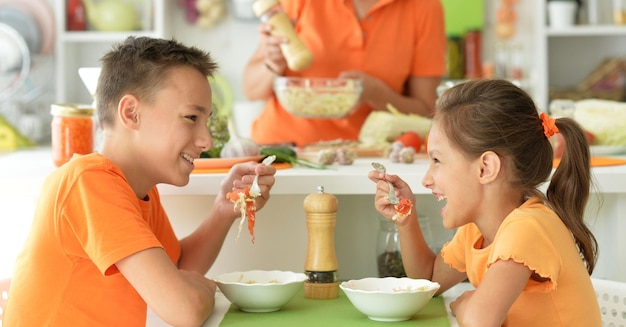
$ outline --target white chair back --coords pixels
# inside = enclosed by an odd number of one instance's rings
[[[626,283],[622,282],[592,278],[592,282],[600,307],[602,318],[602,324],[606,327],[626,327]]]

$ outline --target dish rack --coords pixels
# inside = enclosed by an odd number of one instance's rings
[[[600,307],[603,326],[626,327],[626,283],[622,282],[592,278],[592,282]]]

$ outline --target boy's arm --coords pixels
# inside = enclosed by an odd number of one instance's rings
[[[226,197],[227,193],[237,189],[242,189],[251,184],[255,175],[259,174],[258,182],[261,189],[261,195],[255,198],[256,210],[261,210],[270,197],[270,190],[275,181],[274,176],[276,169],[272,165],[268,166],[258,163],[249,162],[235,165],[222,183],[221,189],[217,196],[208,216],[194,232],[180,241],[182,250],[178,265],[179,269],[192,270],[205,275],[217,257],[232,224],[240,215],[240,211],[234,209],[234,204]]]
[[[177,326],[199,326],[212,312],[216,287],[215,283],[196,272],[180,270],[175,266],[162,248],[150,248],[137,252],[115,263],[119,270],[145,301],[152,310],[162,319],[169,324]]]

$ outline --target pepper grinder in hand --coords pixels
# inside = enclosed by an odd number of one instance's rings
[[[338,297],[339,283],[337,280],[337,275],[338,263],[335,251],[334,234],[336,223],[336,214],[338,206],[338,200],[333,194],[324,193],[323,186],[318,186],[317,193],[309,194],[304,201],[304,209],[306,213],[306,221],[308,233],[308,250],[305,265],[305,273],[308,278],[304,284],[304,297],[314,299],[331,299]]]

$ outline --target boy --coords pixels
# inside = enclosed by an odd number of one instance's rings
[[[255,174],[259,174],[262,195],[256,198],[256,207],[261,209],[269,198],[269,191],[274,182],[275,167],[250,162],[234,166],[225,179],[208,216],[192,234],[178,241],[161,204],[156,184],[163,183],[183,186],[188,183],[194,160],[213,145],[207,125],[211,113],[212,93],[207,78],[218,68],[207,52],[170,40],[130,37],[103,56],[97,92],[98,118],[104,133],[101,152],[73,158],[50,175],[44,183],[29,237],[17,262],[4,316],[3,326],[145,326],[147,305],[167,323],[178,326],[199,326],[213,310],[216,284],[204,276],[216,258],[231,225],[238,216],[226,194],[235,188],[242,188],[251,183]]]

